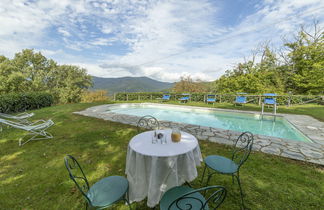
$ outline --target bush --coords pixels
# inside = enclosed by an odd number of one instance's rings
[[[51,94],[42,92],[34,92],[30,93],[13,93],[2,95],[0,95],[0,111],[1,113],[22,112],[28,110],[37,109],[50,106],[53,104],[53,97]]]
[[[162,97],[164,93],[158,92],[138,92],[134,93],[116,93],[115,98],[115,100],[120,101],[125,101],[127,100],[127,96],[128,94],[128,99],[129,101],[134,100],[155,100],[157,98],[162,98]]]
[[[86,91],[82,94],[81,98],[81,102],[94,102],[105,101],[109,100],[109,97],[106,95],[108,95],[108,91],[104,90],[96,90],[94,91]]]

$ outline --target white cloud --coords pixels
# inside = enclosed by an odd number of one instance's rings
[[[58,30],[59,33],[66,37],[70,37],[71,35],[68,31],[63,28],[59,27]]]
[[[118,40],[115,38],[97,38],[93,40],[88,44],[99,46],[107,46],[112,45],[113,41],[114,42]]]
[[[0,5],[0,54],[10,56],[24,48],[33,48],[40,49],[45,55],[55,59],[60,63],[69,63],[78,64],[88,69],[91,74],[99,76],[113,77],[124,76],[149,76],[156,79],[167,81],[175,81],[182,75],[188,75],[205,80],[212,80],[223,74],[225,70],[231,68],[236,63],[242,61],[244,56],[249,56],[251,50],[261,42],[271,40],[275,46],[279,44],[283,35],[291,36],[301,24],[310,23],[313,18],[323,20],[324,8],[324,0],[280,0],[276,1],[268,0],[256,5],[256,12],[241,18],[238,24],[229,26],[222,22],[221,15],[222,6],[217,1],[205,0],[198,1],[194,0],[176,0],[146,1],[126,0],[105,1],[51,0],[47,1],[1,0]],[[88,58],[91,51],[93,60]],[[127,49],[118,51],[122,46]]]

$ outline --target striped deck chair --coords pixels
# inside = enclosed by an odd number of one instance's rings
[[[0,124],[6,125],[14,128],[30,132],[27,134],[19,140],[19,146],[21,146],[29,142],[29,141],[36,140],[49,139],[53,138],[52,134],[49,133],[45,131],[47,129],[53,125],[54,125],[54,122],[51,120],[46,120],[48,121],[43,120],[39,120],[35,122],[28,125],[23,124],[7,120],[0,118]],[[25,136],[27,136],[28,135],[32,135],[32,137],[25,141],[24,142],[22,141]]]
[[[29,119],[27,118],[29,118],[35,115],[33,114],[35,113],[29,113],[23,112],[25,113],[21,113],[16,115],[7,114],[3,113],[0,113],[0,118],[3,118],[15,120],[19,121],[20,123],[27,124],[31,124],[31,122],[27,120]]]

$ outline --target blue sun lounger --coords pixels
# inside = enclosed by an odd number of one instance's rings
[[[274,93],[266,93],[262,95],[266,96],[264,98],[264,102],[262,104],[261,118],[262,120],[264,115],[269,115],[274,116],[274,121],[276,118],[276,113],[277,107],[276,98],[274,98],[278,95]],[[273,106],[273,112],[272,114],[268,114],[264,113],[264,107],[265,105],[269,105]]]
[[[162,101],[166,101],[170,100],[171,95],[163,95],[162,100]]]
[[[186,93],[182,94],[182,97],[178,100],[181,102],[185,103],[189,101],[190,99],[190,94],[184,94]]]
[[[210,94],[208,95],[207,96],[206,102],[209,103],[215,103],[216,101],[216,95]]]
[[[269,105],[275,105],[276,103],[276,98],[273,98],[277,95],[274,93],[266,93],[263,95],[267,97],[264,98],[264,104]]]
[[[247,102],[247,97],[243,95],[239,95],[237,96],[236,97],[235,104],[246,104]],[[237,93],[240,94],[247,94],[245,93]]]

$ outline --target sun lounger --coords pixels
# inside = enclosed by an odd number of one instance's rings
[[[181,102],[185,103],[189,101],[190,99],[190,94],[184,94],[186,93],[182,94],[182,97],[178,100]]]
[[[240,95],[236,96],[235,105],[238,104],[242,104],[240,105],[245,104],[247,103],[247,97],[241,94],[247,94],[245,93],[236,93]]]
[[[172,95],[163,95],[162,100],[163,101],[169,101],[171,96]]]
[[[29,118],[35,115],[33,114],[35,113],[29,113],[23,112],[25,113],[21,113],[17,115],[6,114],[4,113],[0,113],[0,118],[3,118],[16,120],[24,124],[28,124],[32,123],[27,119]]]
[[[207,97],[206,102],[209,103],[215,103],[216,101],[216,95],[209,94],[211,95],[207,95]]]
[[[54,125],[54,122],[51,120],[46,121],[42,120],[37,121],[28,125],[23,124],[7,120],[0,118],[0,123],[8,126],[30,132],[26,135],[33,135],[33,136],[24,142],[22,142],[22,137],[19,141],[19,146],[21,146],[32,140],[35,140],[50,139],[54,137],[49,133],[45,131],[47,129],[53,125]]]
[[[264,98],[264,104],[268,105],[272,105],[276,104],[276,97],[275,99],[276,94],[274,93],[266,93],[263,95],[267,97]]]

